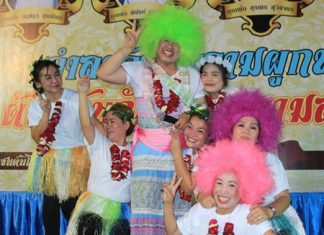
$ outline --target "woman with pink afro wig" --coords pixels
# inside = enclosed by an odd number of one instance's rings
[[[239,184],[240,203],[252,204],[261,203],[265,194],[271,190],[273,185],[273,182],[270,171],[266,164],[265,158],[266,156],[264,152],[249,141],[235,141],[223,140],[218,142],[213,146],[209,146],[199,153],[199,157],[196,161],[198,169],[195,175],[196,184],[198,191],[209,194],[211,194],[213,190],[216,178],[224,172],[233,172],[237,177]]]
[[[220,108],[214,111],[210,119],[210,136],[213,141],[219,141],[224,139],[241,140],[248,140],[260,147],[266,154],[267,167],[271,170],[274,183],[274,187],[272,191],[266,194],[262,203],[253,206],[248,216],[248,222],[251,224],[257,224],[261,221],[270,219],[276,230],[284,234],[297,235],[303,235],[305,232],[303,225],[296,211],[290,204],[289,184],[284,168],[280,160],[274,153],[276,151],[281,131],[281,123],[275,106],[272,99],[264,94],[259,90],[253,90],[241,89],[239,92],[229,95]],[[257,178],[258,168],[253,172]],[[248,155],[245,161],[252,161]],[[207,199],[211,197],[206,196]]]
[[[164,186],[163,191],[164,213],[164,218],[167,234],[248,234],[270,235],[275,234],[269,221],[264,221],[256,225],[249,224],[247,220],[251,204],[259,203],[263,201],[263,196],[272,189],[273,183],[270,171],[266,164],[265,157],[265,153],[253,143],[245,140],[237,141],[224,140],[218,142],[214,145],[210,145],[200,152],[199,157],[196,161],[198,170],[195,174],[196,184],[198,191],[210,194],[216,200],[216,206],[212,208],[203,208],[199,202],[189,210],[184,216],[177,219],[174,214],[172,206],[176,189],[183,178],[180,178],[177,183],[175,177],[171,183]]]

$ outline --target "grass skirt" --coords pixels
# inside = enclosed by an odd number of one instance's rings
[[[87,150],[85,146],[78,147],[67,149],[51,149],[42,157],[38,156],[35,150],[32,154],[27,173],[27,190],[34,192],[41,192],[49,196],[57,196],[61,202],[62,201],[72,197],[76,197],[78,196],[87,189],[87,183],[90,167],[90,161]]]
[[[78,228],[82,219],[83,226],[82,231],[86,230],[87,221],[84,221],[84,218],[89,221],[88,225],[94,227],[98,230],[96,234],[118,234],[120,235],[125,234],[129,234],[129,225],[130,211],[130,207],[129,203],[122,203],[118,202],[105,198],[93,193],[86,191],[79,198],[75,208],[71,217],[69,223],[66,235],[71,235],[78,234]],[[120,221],[125,221],[121,224]],[[113,232],[117,230],[119,232]]]

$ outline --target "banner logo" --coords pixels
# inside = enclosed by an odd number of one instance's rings
[[[304,15],[301,10],[311,4],[315,0],[284,0],[280,1],[276,0],[251,1],[229,0],[207,0],[208,5],[221,13],[220,19],[231,19],[235,18],[240,17],[246,21],[246,23],[243,23],[241,27],[243,30],[247,30],[253,35],[261,37],[271,34],[273,30],[281,28],[281,24],[275,20],[282,16],[296,17],[300,17]]]
[[[45,28],[50,24],[66,25],[69,24],[68,18],[76,13],[81,9],[84,0],[38,0],[34,1],[18,0],[0,0],[0,27],[3,26],[14,25],[19,29],[14,34],[15,37],[19,37],[25,42],[30,43],[34,43],[38,41],[43,37],[49,35],[49,31]]]
[[[105,16],[104,23],[113,23],[123,21],[128,25],[124,31],[126,31],[131,28],[135,21],[137,20],[143,19],[145,15],[151,11],[157,10],[161,8],[165,4],[166,0],[92,0],[92,4],[95,11],[104,16]],[[188,9],[192,7],[195,4],[196,0],[173,0],[172,3],[177,6],[182,6]]]

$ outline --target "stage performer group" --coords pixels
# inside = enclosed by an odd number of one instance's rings
[[[42,214],[45,234],[60,234],[60,209],[68,223],[66,234],[139,235],[188,234],[282,234],[305,235],[303,225],[296,212],[290,205],[289,184],[282,164],[276,153],[282,127],[272,99],[259,90],[230,87],[228,79],[234,68],[226,58],[204,53],[205,41],[202,22],[187,9],[165,4],[158,10],[151,12],[138,24],[134,20],[134,28],[126,33],[121,47],[102,63],[97,73],[98,78],[105,82],[128,85],[133,89],[136,111],[119,102],[103,109],[101,117],[96,117],[87,95],[92,84],[88,75],[78,79],[75,90],[64,88],[59,68],[55,61],[41,57],[32,64],[31,83],[38,96],[29,106],[28,119],[32,137],[35,141],[35,147],[28,170],[27,187],[30,191],[43,193],[44,199]],[[143,56],[140,62],[124,62],[138,47]]]

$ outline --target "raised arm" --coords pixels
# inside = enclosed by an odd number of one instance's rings
[[[181,189],[188,195],[192,195],[194,188],[192,180],[192,176],[186,166],[183,158],[183,154],[181,145],[178,131],[174,129],[171,129],[170,131],[172,139],[171,140],[171,151],[173,156],[176,174],[183,179],[180,185]]]
[[[133,51],[137,44],[138,39],[140,34],[140,32],[130,31],[125,34],[124,43],[124,45],[114,53],[105,61],[103,63],[100,67],[97,73],[98,78],[104,81],[116,84],[125,84],[127,79],[126,75],[126,71],[123,69],[121,65],[126,57]]]
[[[175,173],[170,184],[168,183],[163,186],[163,193],[162,197],[163,203],[163,210],[164,222],[166,230],[166,234],[169,235],[179,235],[181,234],[177,226],[177,223],[174,211],[174,207],[173,205],[176,192],[176,191],[180,184],[182,180],[182,178],[180,178],[177,182],[176,178],[176,174]]]
[[[84,135],[88,143],[91,144],[93,143],[95,135],[95,127],[92,121],[91,121],[89,108],[88,104],[88,100],[87,93],[89,89],[90,85],[90,81],[89,76],[85,76],[81,78],[80,78],[77,83],[77,87],[79,92],[79,111],[81,126]]]

